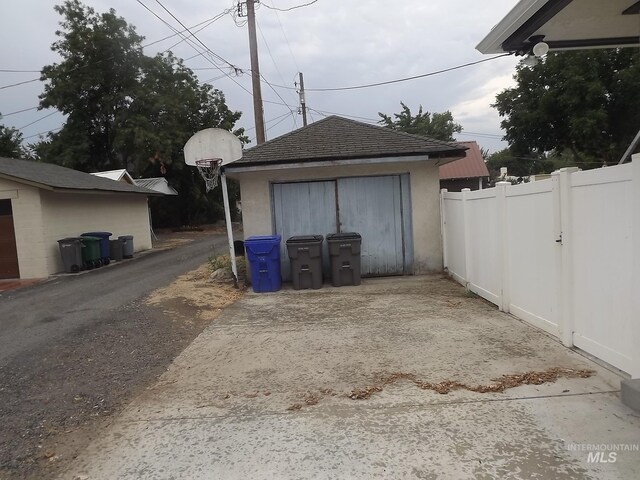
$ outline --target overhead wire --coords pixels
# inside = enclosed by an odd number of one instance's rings
[[[57,113],[60,113],[56,110],[42,117],[23,126],[18,128],[18,130],[21,130],[41,121]]]
[[[266,2],[264,5],[266,8],[282,12],[286,12],[305,7],[315,4],[319,0],[313,0],[307,3],[294,6],[287,8],[279,8],[267,5]]]
[[[325,92],[334,91],[342,91],[368,88],[398,83],[432,76],[476,65],[511,55],[511,52],[502,54],[480,60],[459,65],[423,74],[400,78],[392,80],[360,85],[342,87],[320,88],[305,88],[305,91]],[[280,85],[273,85],[276,87],[286,89],[294,89],[296,88]]]
[[[297,70],[298,72],[301,71],[296,59],[285,31],[284,27],[277,10],[272,8],[276,17],[286,43]],[[264,0],[262,3],[269,9],[268,3],[267,5]]]

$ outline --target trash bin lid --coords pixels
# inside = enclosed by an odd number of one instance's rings
[[[281,243],[281,235],[268,235],[266,236],[252,236],[244,240],[245,245],[255,243]]]
[[[118,239],[123,240],[132,240],[134,238],[133,235],[121,235],[123,236],[119,236]]]
[[[81,234],[81,236],[85,236],[104,237],[109,237],[113,234],[110,232],[103,232],[97,231],[99,232],[88,232]]]
[[[322,242],[325,238],[321,235],[305,235],[301,236],[294,236],[289,238],[286,242],[286,244],[294,244],[301,243],[299,244],[313,243]]]
[[[56,241],[61,244],[69,244],[78,243],[82,241],[82,238],[78,237],[67,237]]]
[[[102,240],[100,237],[96,237],[87,235],[84,235],[78,238],[84,242],[98,242]]]
[[[340,233],[329,234],[326,236],[327,240],[327,241],[334,240],[336,241],[351,240],[361,239],[361,235],[359,233],[353,232],[344,232]]]

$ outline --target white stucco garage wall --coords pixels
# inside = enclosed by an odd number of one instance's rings
[[[40,278],[48,276],[47,265],[44,245],[42,217],[39,188],[34,187],[8,180],[0,179],[0,199],[11,199],[19,268],[21,278]]]
[[[148,211],[147,196],[138,194],[123,194],[106,192],[101,194],[63,193],[46,190],[9,180],[0,179],[0,199],[11,199],[20,274],[20,278],[42,278],[62,271],[63,267],[59,252],[57,240],[89,231],[108,231],[116,235],[133,235],[135,252],[152,248]]]
[[[147,196],[137,194],[117,194],[113,193],[95,194],[63,193],[42,190],[40,194],[41,198],[46,263],[48,274],[62,271],[63,267],[58,248],[57,240],[65,237],[76,236],[82,233],[92,231],[109,231],[116,237],[120,235],[134,235],[134,247],[136,252],[152,248],[148,212]]]
[[[443,267],[441,234],[439,192],[439,170],[435,160],[355,165],[333,165],[329,167],[314,167],[265,170],[246,172],[228,172],[229,177],[240,180],[244,234],[246,236],[272,234],[273,230],[271,206],[271,182],[322,180],[353,176],[365,176],[408,173],[410,177],[414,255],[414,272],[420,274],[441,271]]]

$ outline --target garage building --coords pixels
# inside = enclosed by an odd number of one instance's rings
[[[242,159],[224,166],[226,174],[240,182],[245,237],[256,235],[280,234],[284,240],[281,249],[283,281],[290,280],[290,274],[284,242],[290,236],[342,232],[359,232],[362,236],[362,276],[379,276],[428,273],[442,270],[442,255],[439,192],[439,166],[464,156],[466,147],[421,136],[408,134],[335,116],[334,115],[245,151]]]
[[[159,194],[147,189],[99,177],[51,164],[4,158],[0,158],[0,278],[43,278],[63,270],[57,240],[90,231],[108,231],[116,235],[133,235],[135,251],[139,251],[151,248],[151,243],[147,196]]]

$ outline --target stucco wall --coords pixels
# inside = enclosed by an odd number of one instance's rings
[[[43,231],[41,207],[39,189],[0,178],[0,199],[11,199],[20,275],[21,278],[40,278],[48,276],[47,264],[43,236]]]
[[[229,173],[230,177],[240,180],[244,232],[244,236],[273,234],[270,182],[314,180],[353,176],[361,176],[410,173],[414,254],[414,271],[418,274],[442,271],[442,254],[439,194],[439,171],[434,161],[396,163],[304,168],[236,173]]]
[[[43,236],[47,268],[49,274],[62,271],[63,267],[58,248],[57,240],[65,237],[76,236],[82,233],[92,231],[109,231],[116,237],[120,235],[133,235],[135,252],[152,248],[148,215],[147,198],[143,195],[111,194],[91,194],[59,193],[42,190],[40,194],[41,200],[44,231]]]

